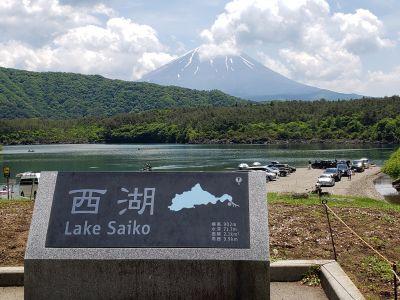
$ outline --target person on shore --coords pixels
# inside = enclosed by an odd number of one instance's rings
[[[312,164],[311,160],[309,160],[308,165],[308,169],[311,170]]]
[[[352,174],[352,170],[350,169],[347,170],[348,180],[352,181],[351,180]]]

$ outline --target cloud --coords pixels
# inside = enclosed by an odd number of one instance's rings
[[[283,75],[287,77],[290,76],[290,71],[284,64],[279,61],[272,58],[268,55],[261,51],[258,51],[257,55],[261,63],[272,70]]]
[[[355,53],[359,53],[370,52],[380,48],[382,48],[394,46],[394,42],[383,37],[383,24],[376,16],[369,11],[364,9],[357,9],[354,14],[349,14],[337,13],[332,16],[332,21],[339,29],[341,43],[343,47]]]
[[[364,85],[364,90],[367,91],[368,95],[377,96],[390,96],[395,94],[400,95],[399,85],[400,87],[400,65],[395,67],[389,72],[379,71],[372,71],[368,72],[367,76],[367,80],[363,83]]]
[[[219,52],[214,50],[207,52],[218,54],[225,49],[231,51],[239,51],[251,45],[264,46],[279,50],[275,53],[276,59],[271,59],[268,54],[258,51],[258,55],[266,66],[293,79],[325,88],[329,88],[341,91],[352,91],[358,90],[362,87],[363,67],[361,54],[370,53],[377,50],[394,46],[395,42],[385,37],[383,22],[369,10],[359,9],[352,13],[332,13],[328,2],[324,0],[301,0],[297,1],[289,0],[233,0],[226,5],[224,12],[217,17],[211,27],[200,32],[206,48],[213,49],[221,48]],[[226,47],[227,42],[230,47]]]
[[[61,33],[70,28],[87,24],[99,24],[100,22],[95,16],[82,9],[77,9],[68,5],[62,5],[56,0],[8,0],[4,1],[0,1],[0,26],[1,32],[0,41],[4,42],[10,40],[19,40],[36,45],[51,41],[54,36]]]
[[[156,31],[150,26],[137,23],[128,18],[114,17],[116,11],[100,3],[92,6],[90,13],[84,9],[61,4],[56,0],[10,0],[0,3],[0,16],[13,12],[14,16],[0,21],[0,29],[8,28],[10,34],[15,31],[22,32],[21,24],[17,24],[21,17],[30,37],[14,33],[16,39],[0,39],[0,65],[36,71],[52,70],[90,74],[100,74],[107,77],[131,80],[140,78],[143,74],[150,71],[175,58],[159,40]],[[107,18],[105,22],[95,16],[100,13]],[[33,31],[39,27],[37,36]],[[34,39],[38,37],[40,41]]]

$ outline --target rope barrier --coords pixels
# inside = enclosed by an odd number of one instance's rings
[[[374,248],[352,229],[331,209],[327,204],[324,204],[327,208],[340,222],[356,236],[367,246],[372,250],[379,256],[384,260],[391,266],[392,264],[392,262],[390,261],[378,251]]]
[[[392,267],[391,272],[393,273],[394,277],[393,281],[394,283],[394,299],[397,300],[398,298],[397,290],[400,286],[397,282],[398,280],[400,283],[400,278],[396,271],[397,271],[397,267],[395,263],[393,263],[372,246],[358,234],[343,221],[327,204],[327,200],[325,199],[321,201],[322,205],[324,205],[328,219],[329,227],[332,241],[334,254],[335,256],[335,261],[336,259],[336,253],[333,238],[333,236],[329,219],[328,210],[352,233],[360,240],[369,248],[373,251],[381,258],[390,266]]]

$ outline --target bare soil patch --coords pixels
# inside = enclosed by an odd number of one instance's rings
[[[23,262],[26,244],[33,208],[33,202],[29,201],[0,201],[0,266],[14,266],[23,265]]]
[[[275,260],[282,259],[333,259],[333,253],[325,213],[322,206],[308,206],[273,203],[269,208],[270,244],[271,258]],[[337,254],[338,254],[338,261],[355,284],[368,299],[389,299],[393,297],[392,276],[387,265],[381,260],[368,248],[354,236],[340,223],[331,217]],[[400,212],[363,208],[342,208],[336,207],[332,209],[354,230],[391,261],[400,262],[400,232],[398,228],[400,221]]]

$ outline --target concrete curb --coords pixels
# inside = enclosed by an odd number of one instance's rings
[[[351,280],[337,262],[331,262],[321,266],[321,284],[328,298],[336,300],[343,299],[365,299],[364,297]]]
[[[23,286],[24,284],[24,268],[22,267],[0,267],[0,287],[4,287],[15,286],[13,287],[19,286]]]
[[[291,282],[298,281],[302,280],[305,274],[313,267],[319,267],[325,264],[334,262],[334,260],[282,260],[271,263],[271,267],[270,274],[271,282],[277,281],[278,282]]]
[[[320,273],[321,285],[328,298],[334,300],[340,300],[355,299],[360,300],[365,298],[336,261],[332,260],[285,260],[272,263],[270,272],[271,276],[271,282],[278,281],[284,282],[293,281],[300,281],[309,270],[313,267],[320,267]]]
[[[309,270],[313,267],[319,267],[321,272],[320,271],[321,284],[324,291],[329,299],[337,300],[358,299],[365,299],[361,293],[336,261],[332,260],[281,260],[283,261],[272,262],[270,270],[271,282],[289,282],[300,281]],[[0,287],[17,286],[24,286],[24,267],[0,267]]]

